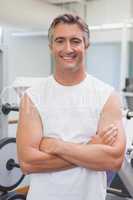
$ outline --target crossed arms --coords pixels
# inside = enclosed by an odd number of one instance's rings
[[[125,145],[125,141],[124,130],[122,124],[122,116],[120,106],[120,102],[118,96],[114,93],[113,93],[103,108],[98,127],[97,133],[88,144],[76,144],[62,141],[58,139],[48,138],[43,137],[43,129],[40,117],[36,109],[31,101],[28,96],[24,96],[21,102],[19,120],[17,132],[17,144],[18,156],[21,168],[25,174],[34,173],[66,170],[75,167],[80,166],[94,170],[118,170],[121,166],[124,157]]]

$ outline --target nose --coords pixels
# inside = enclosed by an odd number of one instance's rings
[[[66,41],[64,48],[65,52],[69,53],[72,52],[73,52],[73,51],[70,41]]]

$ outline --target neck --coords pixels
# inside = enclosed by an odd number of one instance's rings
[[[55,69],[54,77],[56,81],[63,85],[75,85],[79,83],[85,79],[86,75],[86,74],[85,70],[81,69],[82,70],[74,71],[70,70],[60,71],[56,71]]]

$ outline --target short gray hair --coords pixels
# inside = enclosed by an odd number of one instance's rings
[[[49,30],[48,29],[48,34],[49,42],[52,43],[53,35],[53,31],[56,26],[61,23],[68,24],[77,24],[81,30],[85,33],[84,41],[85,43],[85,47],[88,48],[89,44],[90,34],[88,26],[82,18],[77,15],[71,14],[62,14],[64,15],[60,15],[55,18],[51,24]]]

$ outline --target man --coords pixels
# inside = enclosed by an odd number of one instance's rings
[[[49,46],[54,59],[55,67],[54,75],[44,79],[41,84],[35,86],[27,90],[21,102],[20,111],[20,115],[17,134],[17,139],[18,155],[21,168],[25,174],[30,174],[31,180],[27,199],[30,200],[104,200],[106,195],[106,170],[119,170],[123,161],[125,146],[125,137],[122,122],[122,118],[120,102],[118,96],[112,87],[86,73],[85,66],[85,57],[86,51],[89,45],[89,32],[88,27],[80,17],[69,14],[64,14],[54,19],[49,30]]]

